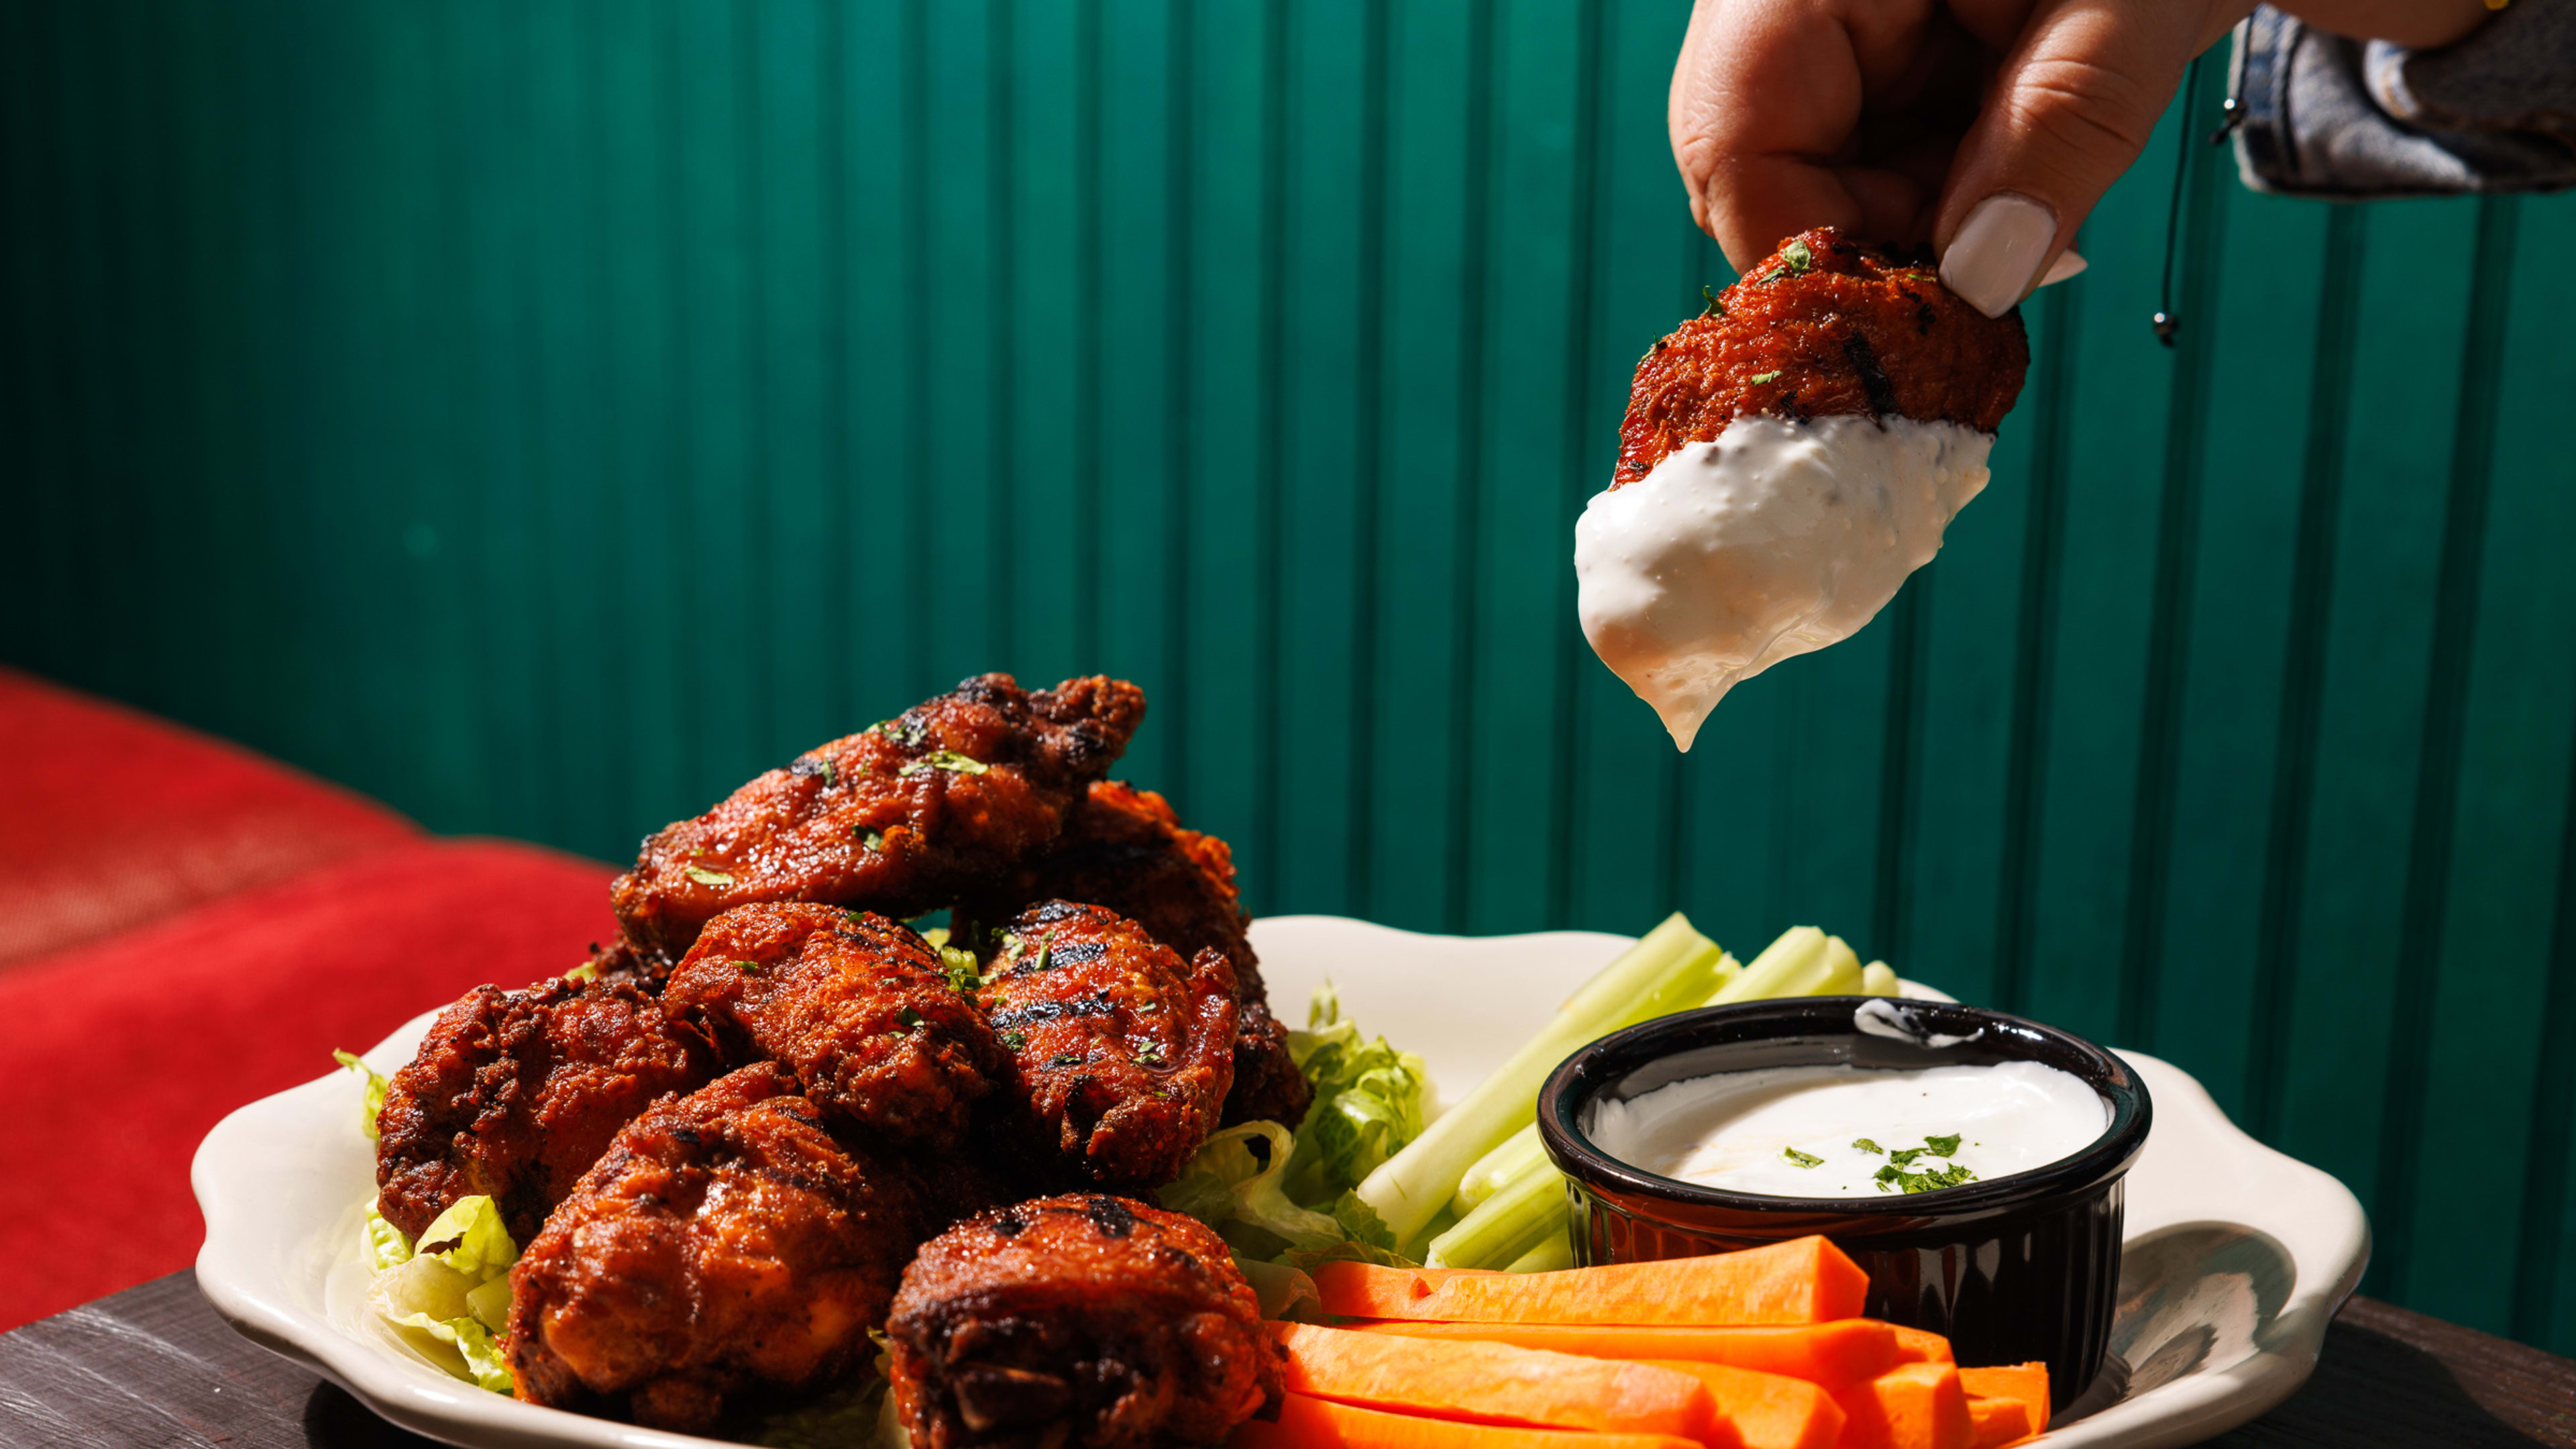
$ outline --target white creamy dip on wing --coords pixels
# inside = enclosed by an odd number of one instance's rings
[[[1992,435],[1952,423],[1842,416],[1797,421],[1740,415],[1715,441],[1688,444],[1662,460],[1645,478],[1594,496],[1577,524],[1575,557],[1581,625],[1599,657],[1657,711],[1679,747],[1687,751],[1706,716],[1733,685],[1784,659],[1846,639],[1874,617],[1913,571],[1934,558],[1949,520],[1986,485]]]
[[[2109,1126],[2108,1107],[2081,1078],[2038,1062],[1885,1071],[1841,1066],[1801,1066],[1723,1073],[1676,1082],[1624,1101],[1602,1100],[1593,1108],[1586,1130],[1603,1152],[1665,1177],[1739,1192],[1807,1198],[1864,1198],[1903,1191],[1902,1184],[1879,1181],[1883,1169],[1921,1175],[1963,1165],[1977,1182],[2023,1172],[2072,1155],[2098,1139]]]

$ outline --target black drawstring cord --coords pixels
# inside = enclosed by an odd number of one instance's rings
[[[2178,130],[2176,163],[2169,201],[2159,305],[2151,323],[2161,344],[2172,348],[2181,322],[2173,307],[2173,285],[2183,200],[2191,157],[2188,116],[2190,107],[2197,94],[2197,78],[2203,57],[2197,55],[2188,66],[2183,86],[2184,118]],[[2242,121],[2242,103],[2231,91],[2222,104],[2222,123],[2205,137],[2212,147],[2227,141]]]

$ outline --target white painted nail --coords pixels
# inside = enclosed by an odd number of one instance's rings
[[[2052,263],[2039,283],[2041,287],[2052,285],[2068,280],[2087,270],[2090,262],[2070,248],[2060,254],[2056,261]]]
[[[1942,259],[1941,279],[1955,293],[1989,317],[1999,317],[2017,304],[2034,286],[2054,242],[2058,225],[2051,209],[2019,194],[1999,193],[1983,199],[1971,210]]]

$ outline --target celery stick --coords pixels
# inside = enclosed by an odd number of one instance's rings
[[[1892,997],[1900,995],[1900,984],[1896,973],[1885,962],[1873,962],[1863,968],[1861,993],[1866,995]]]
[[[1548,1162],[1537,1124],[1532,1122],[1481,1159],[1463,1176],[1452,1203],[1462,1215],[1472,1210],[1511,1180],[1533,1167]]]
[[[1563,1270],[1575,1267],[1570,1232],[1555,1234],[1507,1266],[1505,1272],[1526,1273]]]
[[[1786,931],[1708,999],[1706,1004],[1715,1005],[1801,993],[1782,991],[1781,987],[1820,972],[1828,940],[1826,934],[1814,926],[1795,926]]]
[[[1562,1174],[1552,1166],[1540,1165],[1511,1180],[1429,1245],[1424,1261],[1429,1268],[1501,1268],[1543,1243],[1547,1236],[1564,1234],[1570,1213]]]
[[[1677,912],[1597,974],[1565,1004],[1549,1024],[1455,1106],[1433,1121],[1420,1136],[1372,1172],[1355,1191],[1401,1242],[1410,1242],[1450,1200],[1468,1168],[1533,1119],[1537,1089],[1562,1060],[1588,1042],[1653,1015],[1658,1004],[1667,1012],[1712,989],[1721,952]]]

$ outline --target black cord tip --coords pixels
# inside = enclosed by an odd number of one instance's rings
[[[2175,344],[2175,337],[2179,327],[2179,319],[2166,311],[2157,311],[2152,318],[2152,323],[2156,336],[2163,345],[2171,349]]]

